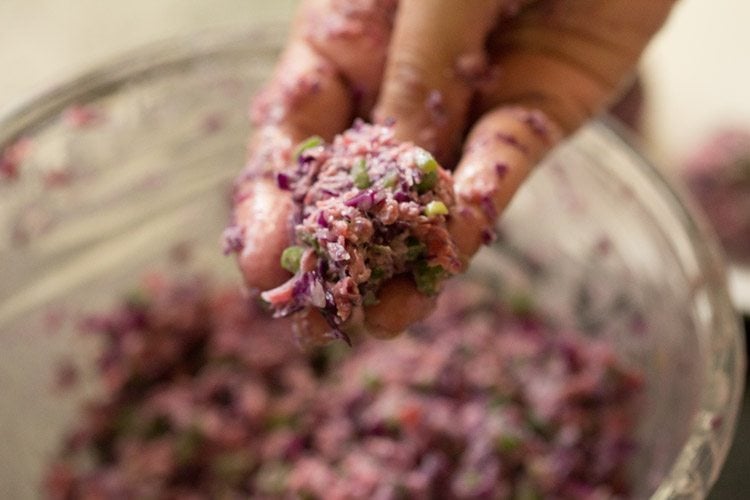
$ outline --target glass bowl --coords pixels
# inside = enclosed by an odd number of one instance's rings
[[[227,219],[229,187],[242,162],[249,127],[244,111],[249,97],[266,79],[283,42],[283,29],[258,29],[242,34],[207,34],[149,48],[58,87],[0,120],[0,326],[0,483],[0,489],[9,499],[37,497],[43,468],[55,452],[67,427],[74,421],[80,400],[97,390],[89,367],[97,347],[93,339],[77,336],[74,319],[79,312],[105,308],[149,270],[209,269],[228,280],[239,280],[232,260],[221,255],[218,239]],[[714,243],[659,174],[608,123],[593,122],[554,152],[535,173],[503,217],[497,242],[481,251],[468,274],[469,279],[490,279],[506,291],[527,293],[544,310],[563,324],[612,341],[619,353],[646,373],[645,411],[639,425],[640,448],[632,467],[639,498],[702,498],[718,475],[732,438],[745,370],[743,338],[726,289],[723,265]],[[51,388],[58,360],[67,355],[82,365],[84,385],[75,394],[60,398]]]

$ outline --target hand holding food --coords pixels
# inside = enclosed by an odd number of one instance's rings
[[[346,129],[356,117],[367,117],[382,125],[390,124],[396,140],[409,141],[430,152],[441,166],[454,167],[454,206],[443,214],[448,232],[442,246],[454,248],[463,264],[492,236],[493,223],[535,164],[556,142],[610,102],[632,71],[643,48],[668,15],[674,0],[642,1],[623,0],[527,1],[475,0],[460,2],[433,0],[308,0],[302,4],[289,44],[268,86],[253,102],[252,115],[256,129],[250,142],[248,163],[236,186],[234,220],[228,232],[229,248],[237,251],[240,266],[249,286],[263,290],[275,289],[291,277],[281,265],[283,253],[296,244],[295,215],[313,215],[328,198],[317,198],[296,206],[280,175],[296,162],[294,147],[314,134],[328,141]],[[434,299],[420,291],[415,273],[393,268],[393,276],[374,291],[368,278],[351,285],[353,311],[365,307],[362,320],[370,331],[396,333],[427,313]],[[301,329],[310,332],[337,330],[347,320],[324,313],[327,319],[308,314],[297,318]],[[345,177],[356,187],[360,156],[350,156]],[[317,251],[330,262],[341,248],[335,246]],[[371,241],[365,250],[365,266],[372,274]],[[355,195],[338,192],[333,197],[345,204]],[[377,294],[369,305],[364,302],[369,291]],[[371,200],[375,205],[387,203],[385,198]],[[325,305],[319,296],[311,304]],[[374,205],[373,215],[383,207]]]

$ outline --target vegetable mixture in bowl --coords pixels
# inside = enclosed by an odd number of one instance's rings
[[[80,421],[66,439],[62,454],[47,473],[46,484],[48,498],[236,498],[282,496],[322,499],[377,498],[622,498],[632,496],[634,480],[627,467],[638,446],[635,433],[644,380],[641,372],[625,364],[605,341],[592,340],[578,332],[555,329],[529,303],[509,305],[498,298],[497,291],[472,281],[452,281],[442,296],[436,313],[402,338],[386,343],[371,339],[349,349],[343,345],[302,353],[291,341],[288,321],[274,322],[235,287],[218,288],[198,279],[173,282],[161,276],[150,276],[145,285],[111,310],[88,317],[82,324],[88,333],[103,337],[104,346],[96,361],[105,394],[88,402]]]

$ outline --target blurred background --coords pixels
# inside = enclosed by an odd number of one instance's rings
[[[234,29],[261,23],[288,23],[297,1],[293,0],[254,2],[246,0],[132,0],[125,2],[93,0],[0,0],[0,12],[3,28],[0,32],[0,115],[52,86],[115,56],[153,41],[214,29]],[[641,102],[638,140],[646,154],[673,177],[689,156],[717,130],[729,128],[750,129],[750,61],[747,56],[750,38],[746,25],[750,15],[750,3],[745,0],[681,0],[667,26],[650,47],[641,64],[641,95],[632,102]],[[745,473],[743,465],[750,462],[750,416],[746,397],[737,437],[727,465],[711,498],[737,498],[750,489],[750,474]],[[732,272],[732,286],[736,301],[746,314],[750,311],[750,272],[735,267]]]

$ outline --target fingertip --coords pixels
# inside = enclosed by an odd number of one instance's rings
[[[334,64],[303,40],[294,39],[285,49],[271,79],[253,99],[250,111],[252,122],[257,126],[276,126],[295,131],[296,135],[306,136],[316,134],[329,139],[346,127],[351,120],[353,111],[351,93]]]
[[[414,283],[409,277],[400,276],[392,279],[381,288],[378,294],[379,302],[365,308],[365,326],[369,334],[377,338],[393,338],[404,332],[410,325],[427,317],[432,311],[436,304],[436,297],[424,295],[418,291]]]
[[[452,237],[458,251],[464,269],[468,267],[468,263],[471,258],[479,249],[482,245],[491,241],[493,237],[492,222],[488,221],[486,217],[479,208],[474,205],[463,203],[459,199],[459,203],[448,222],[448,230]]]
[[[358,115],[364,116],[368,115],[375,101],[381,82],[398,0],[377,0],[340,2],[340,0],[307,0],[295,26],[298,36],[304,39],[318,52],[324,56],[336,66],[351,88],[353,100]]]
[[[295,316],[292,324],[292,328],[295,340],[301,347],[306,348],[324,345],[337,340],[342,340],[351,346],[353,338],[362,332],[364,328],[363,313],[361,305],[352,312],[352,317],[344,324],[334,328],[319,309],[305,309]]]
[[[448,2],[440,0],[402,0],[399,5],[380,96],[374,115],[375,121],[395,120],[395,133],[401,140],[410,140],[431,151],[443,163],[449,162],[464,128],[472,87],[458,75],[457,63],[468,54],[484,55],[484,41],[493,24],[500,4],[499,0],[474,0],[470,2]]]
[[[514,106],[506,106],[494,110],[486,114],[475,124],[466,141],[463,156],[454,174],[456,195],[461,202],[479,208],[487,220],[493,223],[508,204],[517,190],[528,176],[534,167],[543,157],[563,136],[561,129],[540,111]]]
[[[312,309],[306,309],[293,318],[292,327],[294,338],[298,345],[304,349],[323,345],[328,343],[333,339],[331,335],[331,328],[328,322],[318,310]]]

